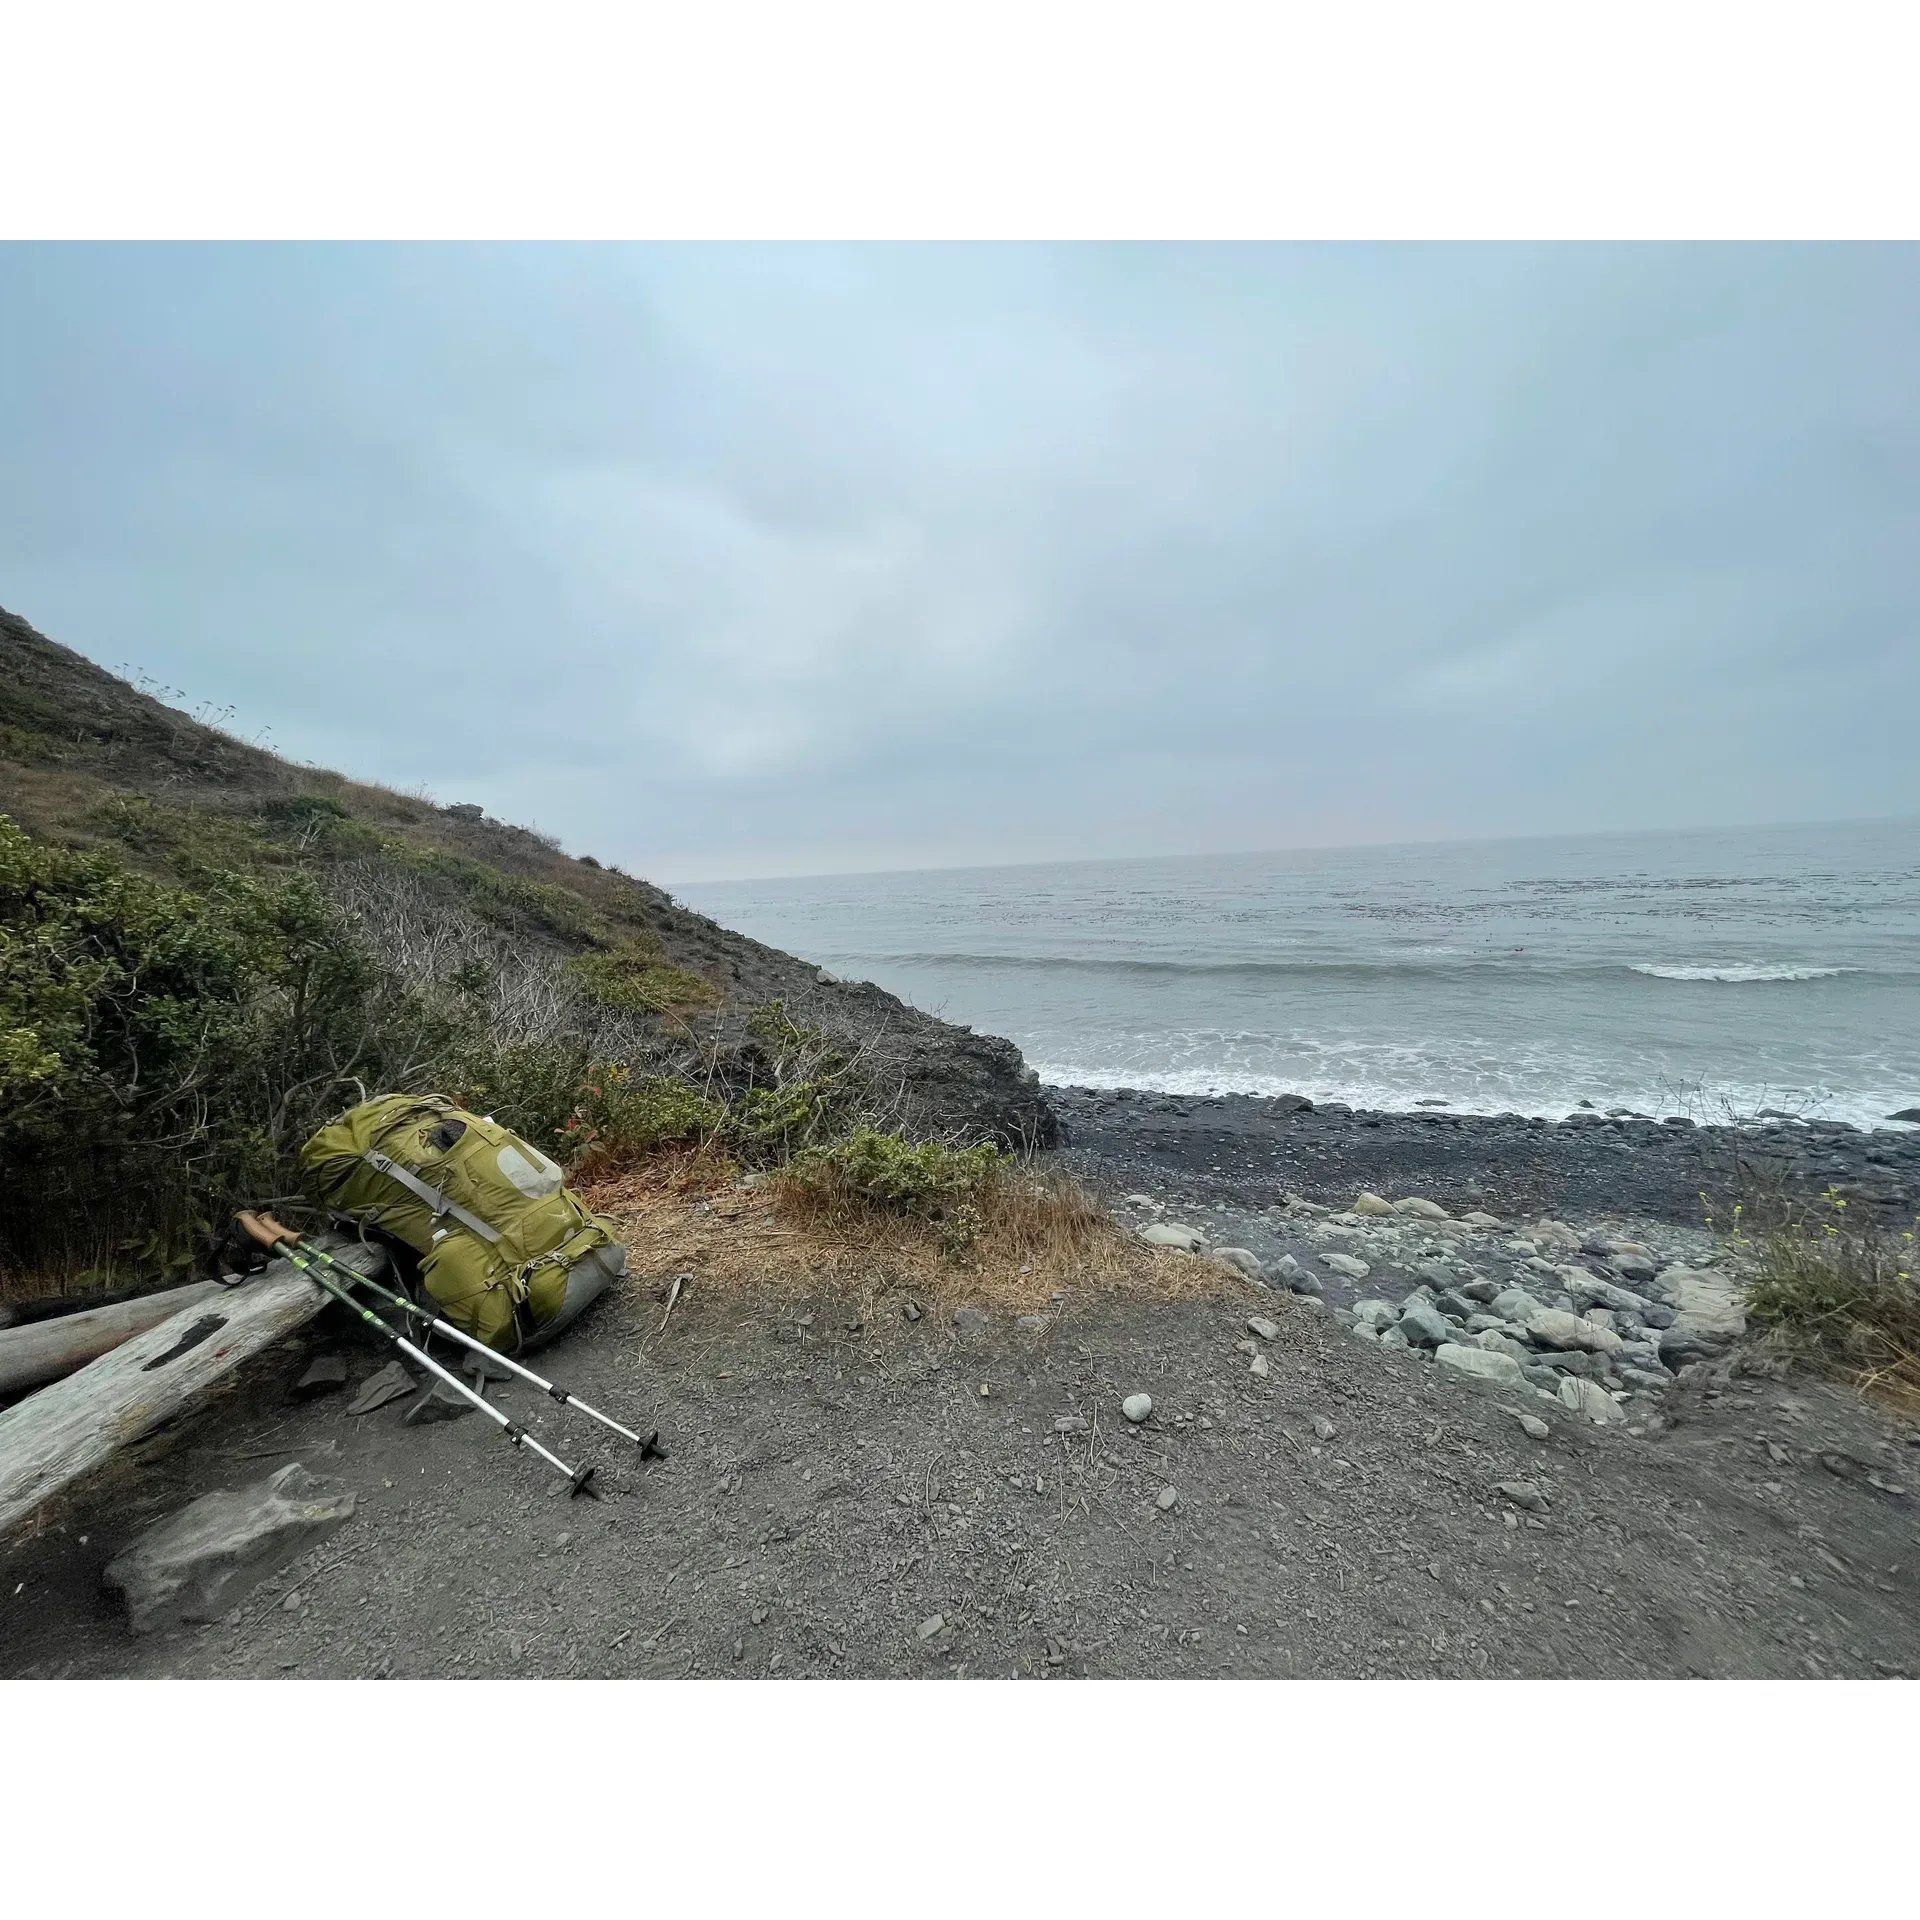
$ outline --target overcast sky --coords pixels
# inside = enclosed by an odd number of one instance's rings
[[[1870,816],[1920,811],[1920,253],[1913,248],[1183,247],[0,248],[0,603],[108,667],[130,662],[293,755],[533,824],[660,880],[1375,841]]]

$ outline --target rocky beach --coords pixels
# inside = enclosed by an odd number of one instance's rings
[[[1920,1214],[1920,1128],[1872,1133],[1781,1116],[1753,1126],[1701,1127],[1685,1116],[1581,1113],[1562,1121],[1425,1112],[1373,1114],[1293,1096],[1188,1098],[1138,1090],[1050,1089],[1060,1120],[1063,1158],[1144,1240],[1178,1254],[1224,1261],[1260,1285],[1318,1300],[1353,1337],[1433,1361],[1454,1375],[1555,1402],[1604,1426],[1639,1417],[1659,1429],[1663,1397],[1682,1375],[1723,1358],[1747,1330],[1740,1299],[1767,1222],[1787,1210],[1840,1203],[1876,1225],[1893,1226]]]
[[[1870,1130],[1782,1114],[1739,1125],[1700,1125],[1690,1116],[1578,1110],[1564,1120],[1448,1112],[1441,1105],[1409,1112],[1368,1112],[1299,1096],[1196,1095],[1054,1086],[1047,1094],[1063,1132],[1067,1162],[1104,1193],[1159,1180],[1184,1199],[1260,1210],[1282,1203],[1290,1193],[1330,1206],[1362,1189],[1424,1196],[1461,1215],[1478,1207],[1509,1217],[1540,1213],[1644,1219],[1698,1228],[1713,1214],[1724,1223],[1732,1206],[1777,1197],[1806,1201],[1828,1192],[1884,1223],[1907,1222],[1920,1208],[1920,1127],[1904,1122]]]

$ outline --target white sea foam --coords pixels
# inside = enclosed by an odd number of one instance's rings
[[[1698,982],[1756,982],[1799,981],[1832,977],[1861,970],[1842,966],[1799,966],[1781,963],[1758,963],[1719,965],[1666,965],[1646,963],[1633,965],[1629,970],[1651,977],[1675,981]]]
[[[1358,1070],[1344,1075],[1266,1073],[1226,1067],[1155,1068],[1151,1066],[1121,1067],[1033,1056],[1028,1060],[1047,1086],[1153,1092],[1191,1099],[1231,1093],[1265,1098],[1300,1092],[1319,1105],[1337,1100],[1363,1111],[1390,1113],[1441,1111],[1468,1118],[1514,1113],[1537,1119],[1562,1120],[1576,1113],[1623,1109],[1647,1119],[1679,1113],[1710,1126],[1742,1121],[1783,1102],[1803,1119],[1843,1122],[1865,1131],[1895,1125],[1887,1118],[1902,1096],[1889,1089],[1866,1091],[1727,1083],[1678,1090],[1669,1086],[1613,1086],[1587,1080],[1576,1091],[1525,1080],[1498,1085],[1433,1076],[1411,1083]],[[1422,1101],[1438,1096],[1447,1099],[1445,1108],[1422,1108]]]

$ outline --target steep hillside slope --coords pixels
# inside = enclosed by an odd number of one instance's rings
[[[212,1073],[228,1092],[250,1076],[248,1138],[230,1149],[228,1184],[286,1167],[290,1140],[318,1102],[345,1103],[356,1077],[437,1074],[436,1059],[464,1060],[467,1092],[564,1127],[578,1097],[607,1094],[594,1061],[637,1075],[669,1073],[720,1101],[817,1075],[806,1063],[856,1061],[865,1111],[908,1136],[1052,1145],[1055,1120],[1014,1046],[931,1018],[870,984],[843,982],[678,905],[660,888],[463,804],[445,805],[283,760],[136,689],[0,609],[0,837],[2,927],[0,1081],[39,1096],[86,1051],[84,1105],[101,1140],[129,1138],[126,1113],[154,1088],[154,1060],[173,1076],[168,1112],[139,1122],[147,1153],[173,1138],[205,1139],[196,1089]],[[30,1177],[16,1145],[9,1183],[46,1211],[45,1181],[76,1180],[66,1216],[93,1218],[136,1177],[117,1159],[82,1178],[61,1134],[42,1131]],[[45,1222],[11,1235],[14,1261],[34,1261]],[[347,1025],[315,1012],[313,982],[330,983]],[[355,977],[356,955],[374,955],[379,980]],[[88,1263],[70,1246],[45,1256],[70,1268]],[[201,998],[226,1024],[194,1027]],[[0,1192],[0,1244],[12,1203]],[[493,1051],[475,1067],[475,1034]]]
[[[1047,1145],[1055,1135],[1052,1115],[1013,1045],[940,1022],[869,983],[824,981],[814,967],[678,905],[661,888],[585,857],[568,857],[551,839],[486,817],[472,805],[440,805],[281,759],[162,704],[0,609],[0,809],[36,836],[79,848],[110,845],[151,862],[159,836],[113,805],[116,796],[136,797],[215,833],[230,823],[268,830],[298,816],[298,802],[316,797],[445,869],[457,884],[485,883],[470,867],[505,877],[494,913],[518,932],[578,952],[609,931],[655,935],[669,961],[713,984],[718,1006],[687,1017],[690,1045],[725,1056],[741,1047],[747,1012],[778,997],[794,1016],[864,1048],[904,1089],[903,1121],[908,1131]],[[317,843],[296,843],[286,849],[293,863],[325,857]]]

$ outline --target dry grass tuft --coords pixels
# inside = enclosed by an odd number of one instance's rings
[[[1828,1216],[1776,1230],[1763,1247],[1756,1276],[1747,1287],[1748,1312],[1768,1324],[1775,1344],[1848,1373],[1858,1386],[1911,1418],[1920,1419],[1920,1284],[1915,1284],[1915,1234],[1856,1230],[1847,1225],[1844,1201],[1832,1200]]]
[[[1252,1290],[1250,1282],[1222,1264],[1146,1247],[1108,1218],[1077,1184],[1058,1174],[1014,1170],[982,1192],[971,1244],[957,1256],[942,1249],[937,1223],[872,1209],[856,1212],[829,1204],[799,1183],[776,1175],[745,1186],[734,1163],[711,1149],[662,1154],[583,1190],[588,1205],[619,1222],[634,1275],[664,1284],[690,1271],[703,1291],[728,1291],[744,1298],[844,1296],[870,1313],[887,1294],[909,1294],[927,1311],[942,1313],[966,1304],[1013,1312],[1056,1311],[1111,1296],[1173,1300]]]

